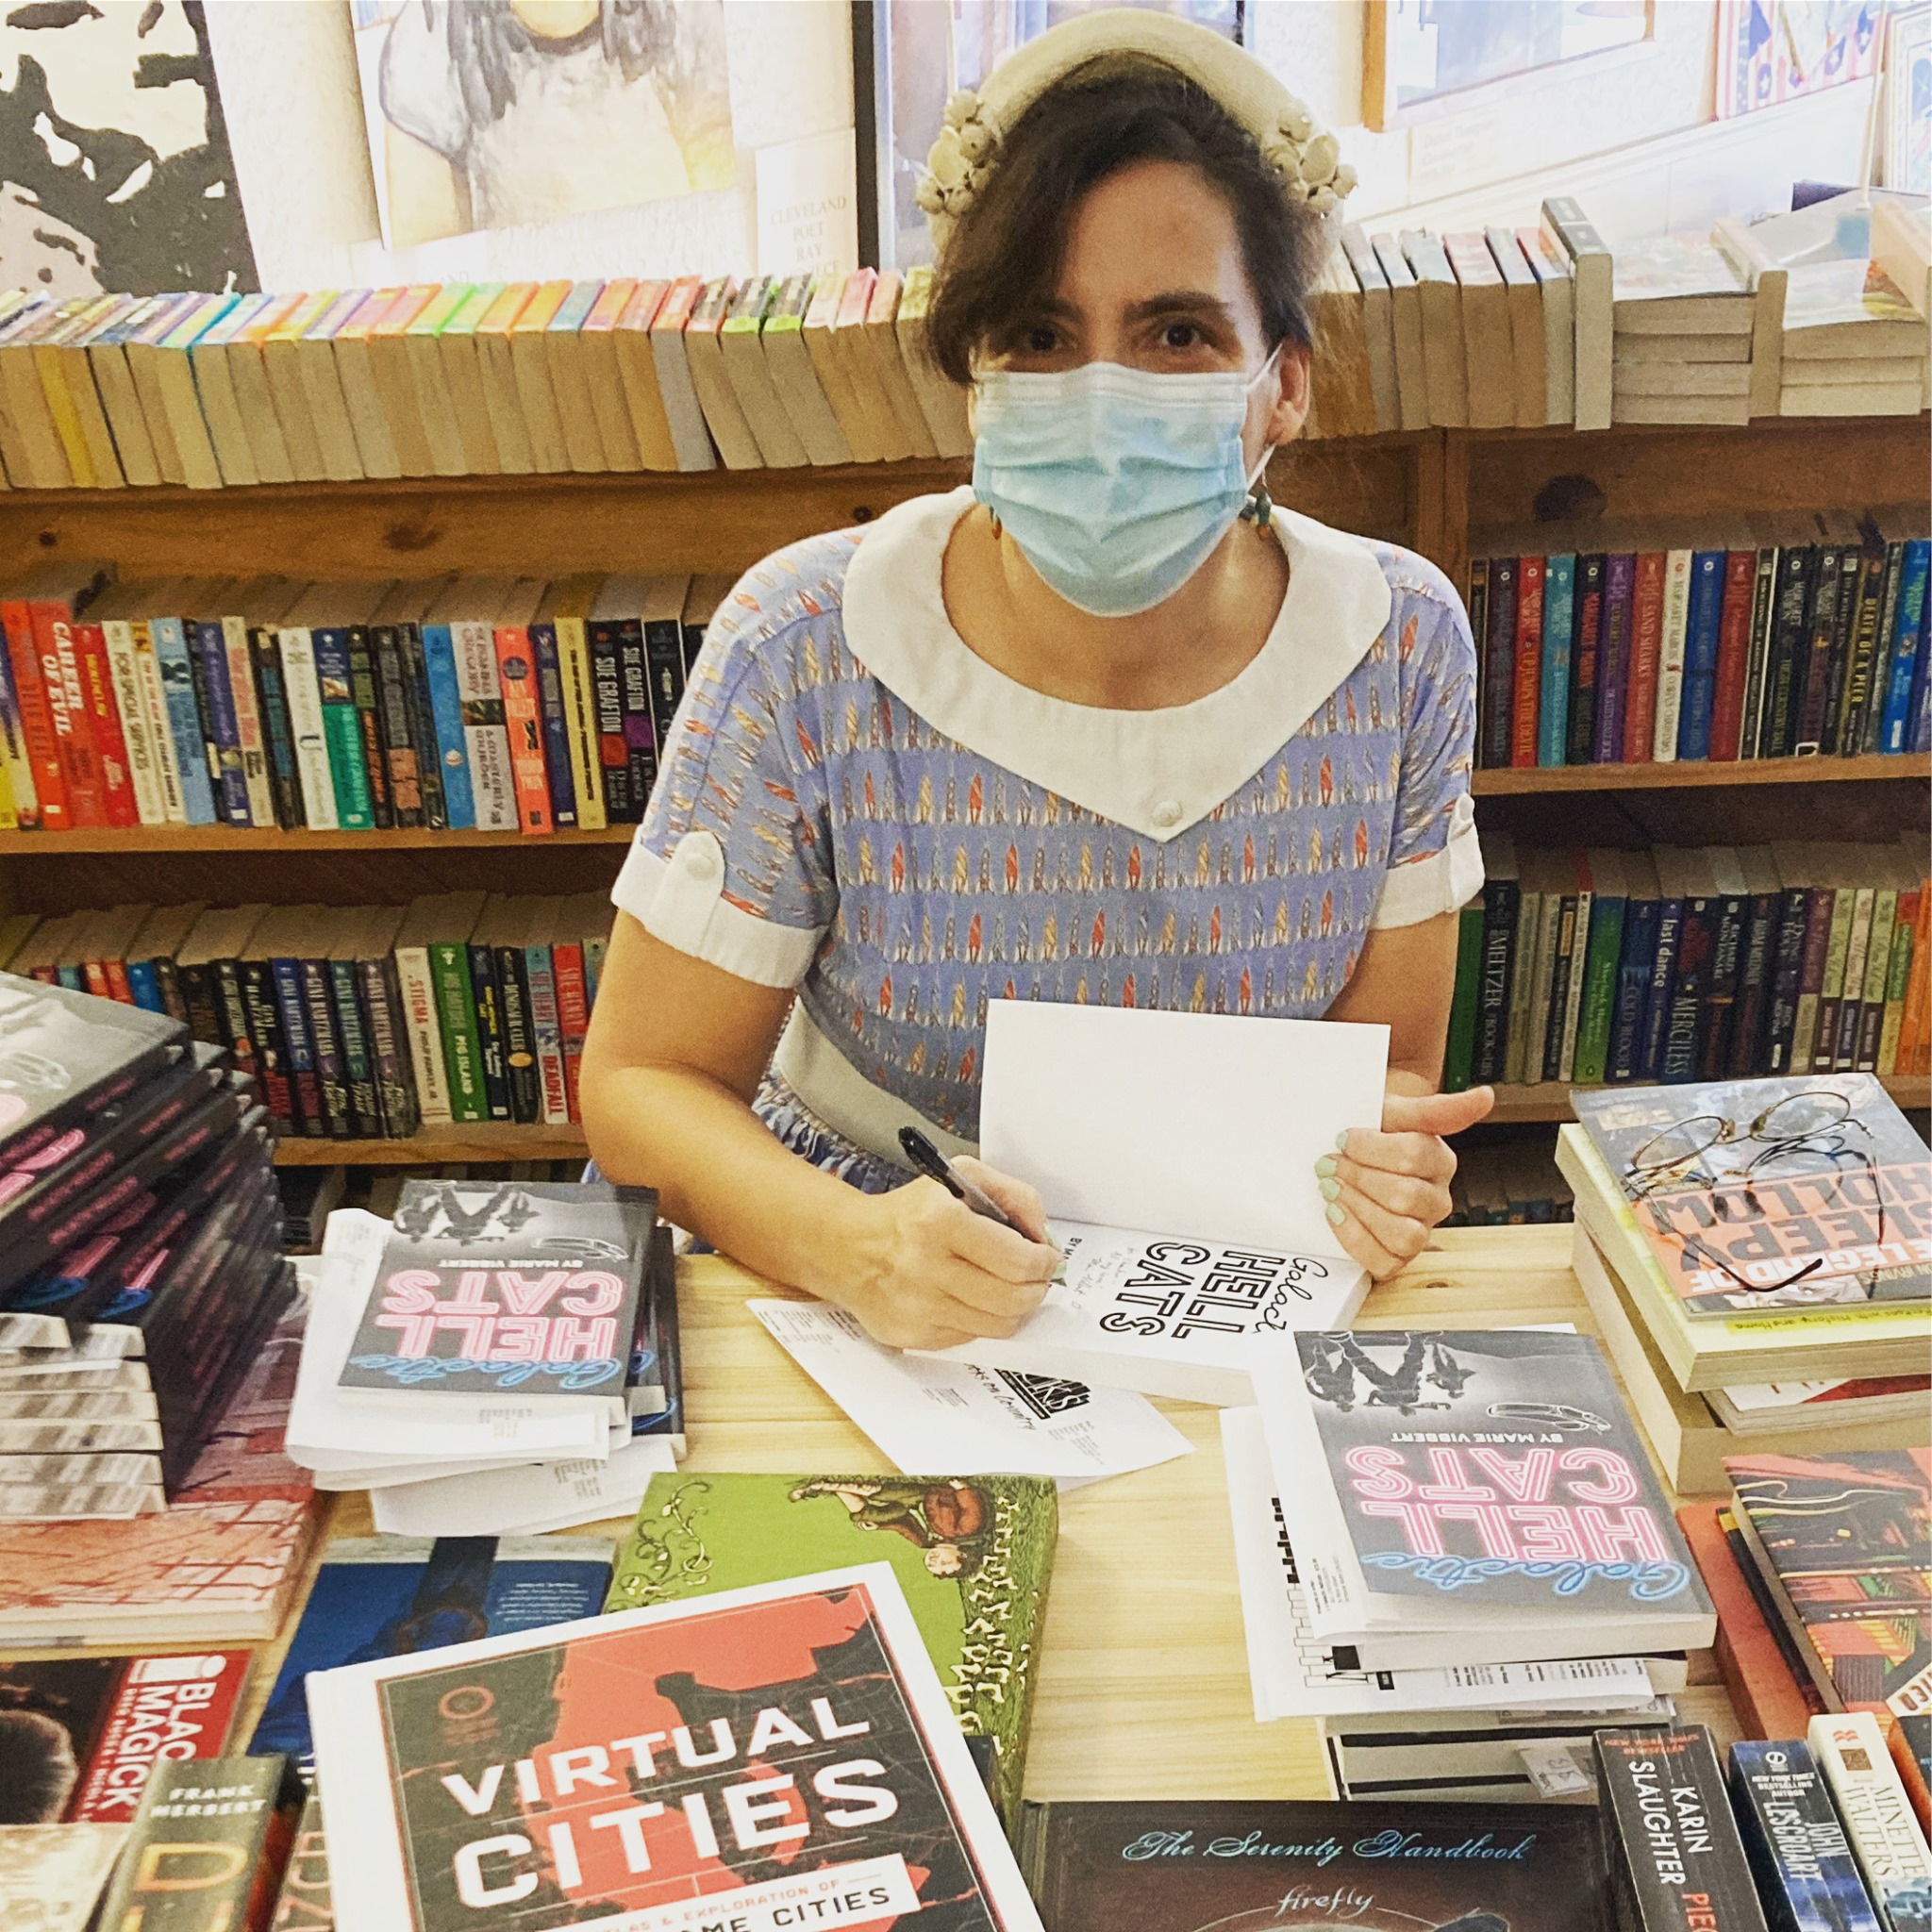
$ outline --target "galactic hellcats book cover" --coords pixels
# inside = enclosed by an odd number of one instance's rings
[[[411,1180],[404,1186],[374,1289],[340,1380],[344,1390],[410,1390],[475,1395],[514,1389],[525,1394],[622,1395],[637,1324],[639,1294],[655,1219],[655,1196],[648,1191],[609,1186]]]

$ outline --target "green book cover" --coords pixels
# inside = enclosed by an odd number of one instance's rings
[[[705,1472],[654,1475],[618,1560],[606,1610],[632,1609],[863,1562],[888,1561],[899,1580],[950,1702],[1008,1829],[1018,1815],[1038,1652],[1058,1525],[1058,1492],[1052,1480],[1032,1477],[813,1476]]]
[[[313,629],[312,647],[321,701],[325,739],[341,829],[373,829],[375,822],[360,719],[354,690],[347,632],[341,629]]]
[[[456,1122],[481,1122],[490,1117],[482,1073],[481,1047],[472,987],[468,945],[460,941],[436,941],[429,949],[449,1083],[452,1116]]]
[[[1599,895],[1593,899],[1586,960],[1581,1017],[1573,1065],[1573,1079],[1576,1084],[1594,1085],[1605,1081],[1625,912],[1626,901],[1621,894],[1610,899]]]
[[[1480,899],[1461,909],[1455,979],[1442,1083],[1443,1091],[1461,1091],[1469,1087],[1473,1068],[1484,923],[1483,906]]]

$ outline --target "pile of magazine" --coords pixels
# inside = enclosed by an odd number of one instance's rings
[[[191,1040],[179,1021],[115,1002],[0,973],[0,1519],[125,1518],[161,1508],[178,1489],[255,1356],[295,1293],[293,1274],[282,1258],[268,1118],[249,1080],[223,1051]]]
[[[288,1453],[325,1489],[369,1490],[377,1531],[428,1537],[534,1533],[625,1513],[638,1506],[653,1471],[672,1468],[684,1452],[672,1241],[648,1190],[505,1180],[412,1179],[403,1187],[392,1223],[353,1208],[330,1215],[321,1255],[310,1264],[310,1314],[287,1437]]]

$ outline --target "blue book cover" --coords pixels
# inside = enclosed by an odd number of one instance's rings
[[[184,627],[178,617],[158,617],[151,620],[150,634],[160,676],[187,822],[192,824],[216,824],[217,812],[205,750],[207,740],[195,697],[193,671]]]
[[[610,1584],[612,1546],[608,1540],[557,1537],[412,1539],[379,1537],[330,1542],[274,1687],[248,1747],[249,1756],[284,1753],[295,1758],[305,1779],[315,1775],[306,1692],[308,1674],[599,1615]]]
[[[1606,1074],[1610,1083],[1627,1083],[1637,1078],[1643,1050],[1653,958],[1656,951],[1661,906],[1657,898],[1632,896],[1626,900]]]
[[[1681,760],[1703,760],[1708,758],[1726,555],[1723,550],[1695,552],[1692,558],[1676,757]]]
[[[88,991],[82,966],[63,963],[55,968],[59,985],[72,991],[84,993]]]
[[[1774,1932],[1887,1932],[1867,1890],[1824,1777],[1804,1740],[1741,1740],[1731,1747],[1730,1765],[1733,1807],[1762,1905]]]
[[[270,962],[285,1051],[285,1060],[301,1133],[311,1138],[325,1134],[312,1039],[300,973],[300,961],[291,957],[275,957]]]
[[[1576,558],[1573,553],[1548,557],[1544,591],[1541,678],[1539,713],[1538,763],[1543,767],[1561,767],[1566,761]]]
[[[547,780],[554,824],[558,828],[574,828],[578,822],[567,722],[564,709],[559,659],[554,624],[532,624],[527,631],[537,669],[537,688]]]
[[[244,826],[253,825],[240,744],[239,724],[227,663],[223,625],[218,622],[193,621],[189,627],[189,646],[200,667],[202,686],[208,699],[208,738],[214,747],[220,791],[218,809],[227,824]]]
[[[475,817],[459,691],[449,625],[424,624],[422,635],[433,724],[450,829],[475,828]]]
[[[166,1012],[165,1005],[152,960],[129,960],[125,961],[129,990],[137,1006],[155,1012]]]
[[[1907,541],[1904,547],[1892,635],[1888,644],[1886,683],[1874,749],[1881,753],[1895,754],[1907,751],[1911,721],[1914,679],[1924,653],[1928,567],[1932,562],[1932,542],[1920,539]]]
[[[1666,897],[1659,900],[1654,954],[1646,991],[1641,1058],[1635,1078],[1640,1081],[1657,1081],[1660,1076],[1684,910],[1682,897]]]

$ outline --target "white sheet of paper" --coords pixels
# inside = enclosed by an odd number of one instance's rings
[[[1038,1188],[1052,1217],[1332,1257],[1342,1251],[1325,1216],[1314,1167],[1344,1130],[1380,1124],[1389,1041],[1387,1026],[995,999],[989,1004],[980,1121],[982,1158]]]
[[[541,1463],[380,1489],[372,1493],[373,1520],[378,1533],[425,1536],[478,1536],[541,1533],[636,1512],[653,1474],[675,1469],[675,1460],[669,1443],[658,1439],[638,1439],[601,1461],[580,1459]]]
[[[1191,1444],[1139,1394],[898,1353],[872,1341],[849,1312],[823,1305],[756,1299],[746,1306],[796,1361],[901,1471],[943,1469],[958,1474],[1013,1474],[1087,1481],[1158,1464],[1191,1452]]]

